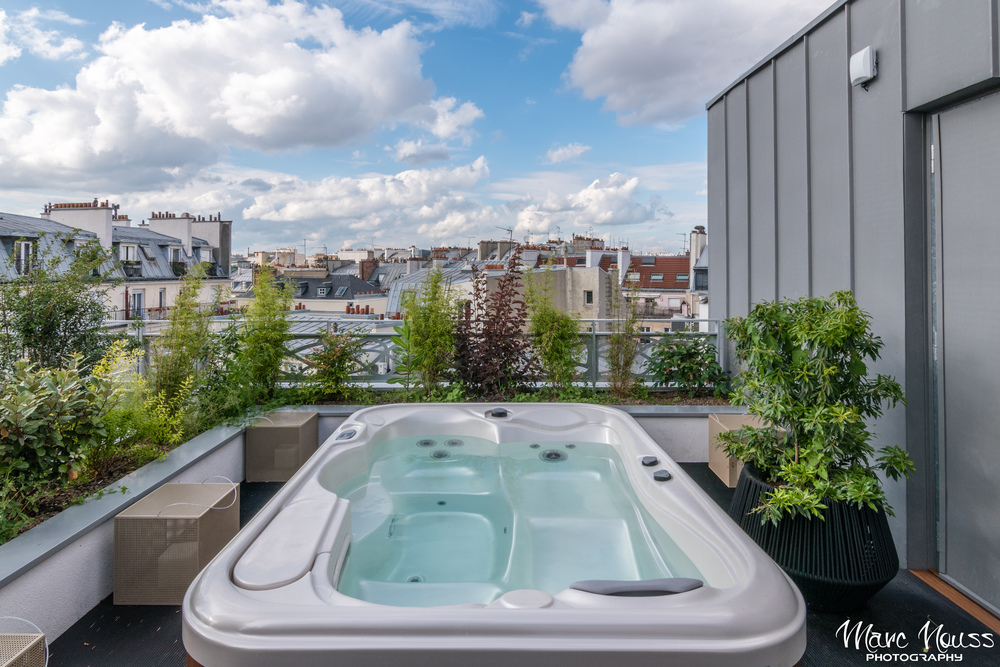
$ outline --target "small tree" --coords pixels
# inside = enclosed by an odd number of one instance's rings
[[[456,307],[451,288],[439,269],[432,269],[427,275],[418,289],[404,293],[402,303],[408,326],[408,374],[428,397],[448,377],[455,351],[455,335],[453,327],[452,314]]]
[[[205,276],[202,266],[194,266],[185,274],[169,320],[169,325],[163,335],[156,340],[150,377],[150,387],[153,394],[162,395],[164,400],[171,401],[178,394],[185,383],[191,383],[196,388],[200,386],[212,333],[210,326],[212,310],[201,305],[200,300],[201,287]]]
[[[283,360],[287,355],[286,343],[290,326],[287,314],[293,300],[291,293],[284,284],[274,280],[274,270],[264,265],[259,269],[254,289],[254,299],[246,310],[237,362],[242,369],[245,382],[257,389],[261,398],[268,399],[273,397],[280,375]]]
[[[350,332],[335,333],[327,331],[320,336],[322,348],[309,357],[308,362],[314,369],[313,378],[318,384],[317,389],[322,397],[339,398],[348,396],[354,388],[350,383],[350,375],[361,368],[361,355],[365,340],[364,336]]]
[[[579,334],[579,322],[577,318],[556,307],[553,302],[552,287],[553,279],[551,265],[547,265],[543,274],[531,273],[526,275],[527,296],[530,318],[530,331],[533,345],[543,372],[552,389],[568,389],[579,376],[577,365],[585,349],[585,345]]]
[[[511,254],[505,271],[499,278],[493,291],[488,293],[485,272],[474,273],[472,301],[459,311],[456,329],[457,337],[455,367],[455,376],[473,396],[489,399],[503,397],[515,393],[534,381],[537,374],[533,352],[525,331],[527,320],[527,303],[519,293],[520,277],[518,270],[520,259],[520,248],[516,248]]]
[[[107,295],[120,281],[111,280],[106,273],[114,266],[115,258],[95,240],[77,244],[70,235],[41,235],[33,244],[33,262],[28,266],[20,266],[20,274],[16,269],[17,257],[12,256],[5,267],[7,274],[17,276],[10,280],[0,281],[0,370],[10,372],[17,360],[24,358],[42,367],[57,368],[65,366],[73,354],[79,354],[79,370],[86,371],[101,358],[109,339],[104,328]]]
[[[606,355],[607,360],[609,387],[613,395],[619,399],[627,399],[633,397],[639,385],[639,380],[633,370],[638,351],[639,318],[635,302],[637,290],[633,288],[628,296],[634,297],[630,300],[618,286],[617,271],[611,271],[612,289],[612,331],[609,337]]]

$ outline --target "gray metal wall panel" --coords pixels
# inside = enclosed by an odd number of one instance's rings
[[[776,61],[775,103],[776,125],[776,204],[778,297],[794,297],[807,295],[809,282],[808,171],[805,46],[800,43],[787,51]]]
[[[708,196],[707,207],[707,230],[710,241],[707,248],[709,267],[709,301],[710,315],[714,318],[724,318],[729,316],[725,306],[728,300],[727,254],[728,250],[728,240],[726,214],[727,209],[726,176],[726,103],[724,98],[708,110],[707,183]]]
[[[729,93],[726,102],[726,161],[728,240],[728,300],[727,309],[729,317],[746,315],[749,309],[748,279],[749,275],[748,250],[749,238],[749,188],[747,150],[747,98],[745,86],[740,86]]]
[[[748,79],[750,216],[749,227],[749,299],[751,304],[775,299],[776,278],[775,207],[774,110],[774,90],[772,69],[767,67]]]
[[[959,90],[987,81],[993,76],[994,46],[991,34],[995,24],[991,11],[991,0],[967,0],[953,1],[905,0],[906,64],[906,109],[912,109],[945,97]],[[882,48],[877,42],[874,47]]]
[[[851,237],[851,205],[848,116],[848,51],[845,16],[842,11],[817,28],[808,38],[809,61],[808,66],[809,118],[811,245],[811,287],[813,295],[822,296],[837,290],[850,289],[852,256]]]
[[[898,2],[879,0],[860,0],[851,4],[851,53],[871,44],[879,44],[879,75],[867,91],[855,86],[851,98],[853,155],[854,235],[854,289],[859,304],[873,316],[873,329],[886,343],[882,358],[871,368],[876,372],[893,376],[908,389],[906,374],[906,311],[904,278],[907,268],[904,255],[903,164],[903,115],[899,113],[901,97],[901,70]],[[899,406],[887,412],[877,425],[878,437],[876,444],[903,446],[907,439],[906,408]],[[890,518],[901,558],[905,563],[906,508],[905,484],[889,482],[885,488],[897,515]]]
[[[946,112],[940,116],[940,136],[936,142],[941,184],[941,246],[939,254],[943,275],[940,293],[943,305],[942,375],[945,379],[943,416],[944,420],[943,467],[945,498],[945,560],[943,572],[1000,610],[1000,514],[995,510],[1000,500],[1000,456],[994,412],[1000,400],[1000,355],[995,354],[996,331],[1000,329],[1000,264],[996,260],[996,250],[1000,245],[1000,229],[996,222],[1000,203],[997,175],[1000,171],[1000,94],[996,94]]]

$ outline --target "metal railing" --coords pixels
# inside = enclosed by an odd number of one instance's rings
[[[652,383],[652,377],[646,370],[654,345],[665,336],[679,336],[704,339],[716,347],[717,362],[723,364],[719,332],[719,320],[706,319],[688,320],[646,320],[643,324],[659,326],[663,325],[668,331],[637,333],[639,341],[632,371],[646,382]],[[577,365],[579,384],[604,387],[608,380],[607,351],[611,340],[613,320],[586,320],[581,322],[581,328],[589,330],[579,333],[584,345],[584,351]],[[383,332],[374,332],[363,335],[361,370],[351,376],[356,383],[377,386],[384,384],[395,375],[394,369],[397,362],[391,338],[396,334],[390,330]],[[302,381],[302,374],[309,366],[308,357],[322,347],[320,333],[292,334],[287,344],[289,356],[284,382]],[[400,324],[397,322],[385,322],[379,324]]]

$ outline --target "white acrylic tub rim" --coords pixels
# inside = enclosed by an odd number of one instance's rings
[[[589,405],[515,404],[413,404],[367,408],[346,419],[305,465],[195,580],[183,601],[183,639],[189,655],[207,667],[219,665],[327,664],[332,658],[374,661],[405,652],[407,664],[450,658],[500,664],[513,660],[551,664],[556,656],[581,655],[611,664],[626,654],[632,664],[660,662],[669,654],[672,664],[708,665],[795,664],[805,649],[805,607],[799,592],[783,573],[647,435],[629,415],[613,408]],[[337,593],[332,584],[350,539],[349,502],[337,498],[330,489],[368,469],[370,451],[386,439],[420,435],[484,437],[500,442],[553,439],[603,442],[617,448],[639,501],[703,572],[705,587],[677,595],[635,598],[610,597],[568,589],[553,596],[537,591],[511,591],[491,604],[420,608],[381,606]],[[673,475],[667,483],[654,481],[653,472],[663,468]],[[661,464],[649,468],[641,465],[642,456],[656,456]],[[507,417],[488,416],[494,406],[508,409]]]

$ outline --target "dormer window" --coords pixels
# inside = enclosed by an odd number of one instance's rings
[[[676,275],[676,282],[688,282],[689,280],[689,274],[687,273],[679,273],[677,274]]]
[[[662,282],[664,279],[664,274],[662,273],[655,273],[651,274],[651,281],[656,282]]]
[[[118,251],[120,260],[126,262],[136,261],[138,259],[137,246],[133,244],[120,244]]]
[[[168,252],[169,254],[169,261],[177,263],[181,262],[181,248],[177,247],[170,247]]]
[[[17,243],[18,247],[16,257],[15,268],[18,274],[23,275],[29,273],[34,264],[36,256],[34,243],[29,241],[22,241]]]

